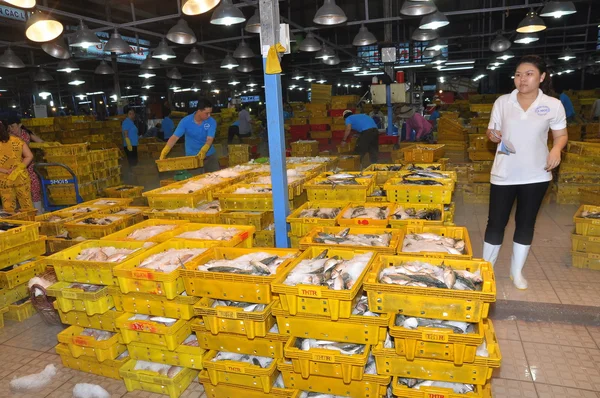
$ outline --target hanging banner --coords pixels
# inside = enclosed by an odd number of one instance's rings
[[[140,48],[137,47],[137,39],[134,37],[121,36],[123,40],[127,42],[130,46],[132,53],[120,55],[117,58],[117,62],[133,64],[140,64],[144,61],[149,50],[150,42],[147,40],[139,39]],[[99,58],[103,56],[109,57],[111,54],[103,52],[103,47],[110,37],[110,33],[106,32],[96,32],[96,35],[101,39],[101,43],[95,46],[91,46],[86,49],[82,49],[78,55],[84,58]]]
[[[25,22],[27,19],[27,15],[26,11],[2,5],[1,7],[0,5],[0,17]]]

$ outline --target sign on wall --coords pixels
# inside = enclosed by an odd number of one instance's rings
[[[27,19],[27,15],[26,11],[2,5],[1,7],[0,5],[0,17],[25,22]]]

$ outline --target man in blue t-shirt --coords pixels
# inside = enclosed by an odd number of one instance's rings
[[[165,116],[161,124],[162,126],[163,136],[164,140],[167,140],[171,138],[175,129],[174,123],[172,119],[170,118],[171,110],[167,109],[166,113],[165,111]]]
[[[160,155],[160,160],[165,159],[179,138],[185,135],[185,148],[186,156],[198,156],[204,159],[204,172],[211,172],[219,170],[219,164],[215,149],[212,145],[216,133],[217,123],[215,119],[211,117],[212,109],[212,103],[205,99],[199,99],[198,104],[197,111],[181,120],[174,133],[169,139]]]
[[[138,141],[138,129],[134,122],[136,117],[135,110],[132,108],[125,109],[127,116],[122,123],[122,130],[123,144],[128,162],[130,166],[136,166],[138,162],[138,155],[137,151]]]
[[[344,110],[343,115],[345,120],[346,128],[343,142],[346,141],[350,135],[352,130],[356,131],[360,135],[356,143],[355,153],[361,156],[361,165],[366,154],[369,153],[370,164],[377,163],[379,148],[378,138],[379,134],[375,121],[369,116],[365,114],[355,114],[350,110]]]
[[[571,100],[567,94],[564,91],[560,94],[559,99],[565,108],[565,112],[568,123],[574,121],[576,114],[573,104]]]

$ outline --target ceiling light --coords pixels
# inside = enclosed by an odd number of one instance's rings
[[[400,14],[407,16],[423,16],[437,11],[437,7],[435,5],[432,0],[405,0],[400,10]]]
[[[363,24],[360,28],[359,31],[353,40],[352,45],[357,46],[365,46],[373,44],[377,42],[375,35],[369,31],[367,27]]]
[[[458,65],[473,64],[477,61],[473,60],[450,60],[445,63],[446,66],[454,65]]]
[[[70,59],[66,60],[60,61],[57,67],[57,71],[60,72],[70,73],[74,71],[78,71],[80,69],[76,63],[73,60]]]
[[[434,13],[424,16],[421,20],[419,27],[420,29],[429,30],[435,30],[445,26],[449,25],[449,22],[445,15],[438,11],[434,12]]]
[[[519,33],[534,33],[542,31],[546,29],[546,26],[543,20],[537,15],[533,9],[526,15],[526,16],[519,24],[516,30]]]
[[[105,44],[103,50],[105,52],[119,54],[128,54],[133,52],[129,44],[123,40],[121,36],[116,29],[111,35],[109,40]]]
[[[150,70],[146,69],[140,69],[140,71],[138,75],[139,77],[147,79],[156,76],[156,74]]]
[[[334,56],[328,57],[323,59],[323,63],[326,65],[333,66],[337,65],[340,63],[340,59],[338,55],[336,54],[332,55]]]
[[[323,5],[317,11],[313,19],[313,22],[320,25],[336,25],[341,24],[347,21],[347,17],[344,12],[340,7],[336,5],[335,0],[325,0]]]
[[[352,60],[345,69],[342,69],[342,72],[355,72],[360,70],[360,67],[355,60]]]
[[[82,78],[74,74],[68,83],[69,85],[78,86],[83,84],[86,82]]]
[[[413,33],[411,37],[413,41],[429,41],[433,40],[438,39],[439,36],[437,32],[433,30],[425,30],[418,28]]]
[[[242,40],[234,52],[233,55],[234,58],[244,59],[247,58],[253,58],[255,55],[253,51],[250,47],[245,41],[243,38]]]
[[[87,48],[93,45],[100,45],[101,43],[100,39],[96,35],[96,34],[87,27],[81,19],[80,21],[79,29],[75,33],[72,40],[70,42],[70,46],[75,47]]]
[[[176,80],[182,79],[182,75],[178,68],[175,67],[167,71],[167,77],[171,79]]]
[[[515,37],[514,43],[523,44],[531,44],[529,43],[535,42],[539,40],[539,36],[535,33],[524,33],[520,34],[517,34],[516,39]]]
[[[327,81],[324,76],[320,76],[318,80],[316,80],[316,83],[321,84],[323,84],[327,82]]]
[[[496,52],[503,52],[507,50],[511,47],[512,43],[502,35],[497,35],[495,39],[491,42],[489,47],[491,51]]]
[[[222,0],[218,7],[214,11],[211,18],[210,23],[212,24],[229,26],[234,24],[243,23],[246,19],[242,11],[238,8],[233,5],[231,0]]]
[[[213,88],[211,91],[212,93],[219,94],[220,92],[221,91],[217,88]]]
[[[315,56],[316,59],[321,59],[325,60],[336,55],[333,49],[324,44],[322,48]]]
[[[241,83],[240,82],[240,81],[233,76],[229,79],[228,84],[234,86],[235,86]]]
[[[431,63],[436,65],[440,65],[444,64],[447,60],[442,55],[438,55],[432,59]]]
[[[210,76],[212,75],[207,74],[202,78],[202,82],[210,84],[214,82],[215,80]]]
[[[482,79],[487,76],[484,74],[479,74],[472,78],[473,81],[478,81]]]
[[[5,50],[4,54],[0,56],[0,67],[13,69],[24,68],[26,67],[22,60],[18,57],[10,47]]]
[[[152,56],[153,58],[160,59],[166,61],[166,60],[176,58],[175,52],[169,47],[167,42],[165,38],[162,38],[161,42],[159,44],[155,50]]]
[[[52,81],[54,80],[52,76],[44,69],[43,68],[39,68],[36,72],[33,80],[36,82],[43,82]]]
[[[65,42],[64,38],[62,36],[52,41],[48,42],[42,44],[41,47],[47,54],[55,58],[62,59],[68,59],[71,57],[69,49]]]
[[[149,89],[155,86],[149,83],[146,84],[141,87],[145,89]]]
[[[577,12],[575,6],[572,1],[549,1],[542,10],[540,14],[541,17],[548,17],[561,18],[562,16],[569,15],[573,14]]]
[[[416,63],[412,64],[405,64],[394,66],[394,69],[402,69],[415,68],[419,68],[427,66],[427,64],[421,63]]]
[[[141,98],[141,99],[145,101],[148,99],[148,96],[143,95],[139,97]]]
[[[26,36],[29,40],[40,43],[47,42],[56,39],[63,31],[64,27],[60,22],[54,19],[48,14],[38,11],[37,11],[32,13],[26,23]]]
[[[320,51],[322,47],[321,46],[321,45],[316,39],[312,33],[313,32],[309,32],[299,45],[299,51],[308,52],[313,52]]]
[[[180,90],[181,88],[180,84],[179,84],[175,81],[170,84],[169,89],[174,90]]]
[[[50,92],[44,89],[41,89],[39,93],[40,98],[44,99],[44,100],[48,98],[48,97],[52,95]]]
[[[490,65],[493,66],[498,67],[502,65],[504,65],[504,63],[503,62],[495,61],[493,62],[491,62]]]
[[[433,58],[441,55],[441,51],[439,50],[426,50],[422,52],[422,58]]]
[[[220,0],[184,0],[182,7],[182,12],[187,15],[197,15],[208,12],[212,9],[218,4]]]
[[[158,69],[161,67],[159,62],[155,59],[153,59],[150,53],[150,51],[140,66],[141,69]]]
[[[239,62],[239,66],[237,68],[238,71],[244,73],[249,73],[253,71],[255,69],[254,68],[250,60],[248,59],[243,59]]]
[[[235,68],[239,66],[239,63],[228,53],[222,62],[220,66],[221,68],[226,69],[231,69]]]
[[[257,84],[252,78],[248,81],[247,86],[249,87],[253,87],[257,86]]]
[[[194,82],[191,88],[191,91],[196,92],[200,91],[201,89],[201,84],[197,82]]]
[[[443,49],[448,47],[448,45],[447,43],[443,43],[442,41],[438,39],[433,41],[426,46],[426,50],[429,50],[440,51]]]
[[[107,64],[104,60],[102,60],[95,70],[94,74],[105,75],[111,75],[115,73],[112,67]]]
[[[309,73],[307,77],[306,76],[305,81],[310,82],[314,81],[316,80],[312,74],[313,73]]]
[[[568,47],[567,47],[564,52],[558,59],[565,60],[563,61],[568,61],[572,59],[575,59],[576,57],[572,50]]]
[[[169,31],[166,36],[168,40],[174,43],[183,45],[187,45],[196,44],[197,40],[196,36],[193,31],[189,26],[186,20],[180,19]]]
[[[14,6],[21,8],[27,9],[35,7],[36,3],[36,0],[5,0],[5,2]]]
[[[292,79],[295,80],[300,80],[304,78],[304,74],[298,71],[295,71],[292,76]]]
[[[245,29],[247,32],[251,33],[255,33],[259,34],[261,30],[260,17],[258,7],[255,11],[255,12],[251,18],[250,18],[246,24]]]
[[[198,65],[203,64],[205,63],[205,59],[196,47],[193,47],[190,52],[186,57],[184,60],[184,63],[189,64]]]
[[[460,67],[460,66],[458,67],[442,67],[438,70],[445,71],[452,71],[465,70],[469,70],[474,69],[474,66],[464,66]]]
[[[515,57],[515,55],[509,51],[506,51],[498,56],[497,59],[505,61],[507,60]]]

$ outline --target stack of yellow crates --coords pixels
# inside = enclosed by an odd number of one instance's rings
[[[464,162],[467,157],[467,130],[465,126],[463,126],[461,120],[458,118],[459,114],[455,112],[443,112],[441,117],[438,121],[438,132],[437,143],[445,145],[445,156],[455,163]]]
[[[600,182],[600,143],[582,142],[575,141],[567,143],[567,147],[563,153],[563,158],[558,170],[558,176],[556,181],[557,199],[557,203],[562,204],[580,204],[580,190],[592,190],[592,192],[596,192]]]
[[[314,157],[319,155],[319,142],[315,140],[300,140],[290,143],[292,156],[297,157]]]
[[[600,206],[582,205],[578,210],[574,216],[575,232],[572,236],[572,266],[579,268],[586,268],[600,271]]]
[[[242,164],[247,163],[250,159],[250,146],[246,144],[240,144],[238,145],[228,145],[229,166],[233,166]]]

